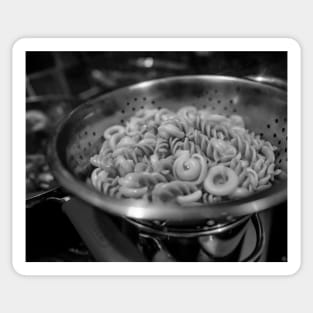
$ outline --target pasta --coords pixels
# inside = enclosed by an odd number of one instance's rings
[[[94,168],[88,181],[99,191],[107,195],[122,198],[142,198],[148,201],[175,202],[180,205],[197,205],[243,198],[253,193],[270,187],[281,171],[275,164],[275,146],[254,133],[247,130],[242,117],[238,115],[227,117],[212,113],[208,110],[199,110],[192,106],[185,106],[175,113],[167,109],[158,109],[151,107],[142,109],[129,119],[124,126],[114,125],[104,131],[103,135],[104,141],[98,153],[89,159]]]

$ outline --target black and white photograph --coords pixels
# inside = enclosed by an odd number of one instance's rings
[[[264,49],[262,40],[254,39],[255,50],[243,50],[241,45],[249,43],[249,39],[220,45],[215,41],[191,40],[195,51],[184,49],[189,40],[177,39],[171,43],[166,39],[108,40],[94,40],[88,51],[61,41],[60,49],[50,49],[57,46],[57,41],[36,39],[17,43],[13,72],[16,82],[13,114],[16,118],[17,136],[25,124],[25,164],[14,168],[13,176],[17,177],[16,190],[23,187],[25,193],[24,208],[21,197],[14,197],[13,219],[16,239],[13,243],[13,256],[17,267],[22,266],[29,273],[53,273],[57,262],[62,274],[76,274],[79,268],[86,273],[150,274],[154,273],[239,274],[286,273],[298,266],[297,211],[288,209],[288,202],[295,203],[297,187],[293,187],[291,198],[287,187],[288,177],[292,177],[292,185],[297,183],[297,170],[288,166],[288,141],[295,146],[296,131],[288,132],[288,126],[296,130],[297,106],[288,106],[289,101],[297,102],[296,83],[297,61],[293,42],[287,40],[267,45],[273,49]],[[16,146],[16,157],[22,153],[24,144]],[[20,180],[20,171],[25,171],[25,181]],[[259,263],[260,267],[248,267],[248,263]],[[22,106],[23,100],[25,109],[24,115],[19,113]],[[291,153],[289,157],[295,164],[295,156]],[[79,267],[68,267],[75,262]],[[20,93],[24,87],[25,97]],[[142,50],[148,44],[150,49]]]
[[[224,52],[203,51],[199,52],[26,52],[26,262],[34,262],[228,262],[284,262],[288,261],[287,242],[287,52]]]
[[[310,87],[313,49],[309,3],[279,1],[251,2],[165,1],[55,2],[4,2],[2,13],[2,104],[0,108],[2,184],[1,234],[2,244],[1,272],[3,293],[2,312],[96,312],[100,309],[110,312],[158,312],[162,310],[183,313],[196,311],[237,312],[293,311],[312,307],[311,291],[313,253],[310,247],[313,229],[310,224],[313,218],[312,201],[312,93]]]

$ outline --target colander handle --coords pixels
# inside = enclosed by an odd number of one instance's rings
[[[61,188],[57,186],[50,189],[46,191],[35,193],[26,197],[26,208],[31,208],[40,203],[47,201],[54,201],[59,203],[62,204],[67,201],[68,201],[70,197],[66,196],[64,196],[64,193]]]
[[[272,86],[283,90],[287,90],[287,81],[283,79],[275,77],[259,75],[251,75],[244,77],[247,79],[260,83]]]

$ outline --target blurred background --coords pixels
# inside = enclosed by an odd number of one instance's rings
[[[283,52],[28,52],[26,56],[27,86],[27,97],[56,94],[76,97],[81,100],[95,95],[100,92],[107,91],[140,81],[175,75],[200,74],[214,74],[234,76],[259,75],[271,76],[287,79],[287,54]]]
[[[54,192],[63,196],[65,192],[59,189],[47,162],[46,151],[50,136],[54,133],[56,126],[72,109],[88,100],[115,89],[142,81],[171,76],[197,74],[209,74],[242,77],[251,76],[274,77],[283,80],[287,80],[287,52],[282,52],[27,52],[26,57],[26,178],[27,236],[27,261],[90,261],[92,258],[70,223],[56,207],[57,203],[52,201],[43,203],[41,200],[47,192]],[[285,229],[280,228],[276,235],[277,241],[280,245],[275,244],[270,255],[272,261],[286,260],[286,246]],[[57,234],[53,223],[45,224],[44,220],[54,221],[59,225]],[[277,217],[281,221],[286,220],[286,215]]]

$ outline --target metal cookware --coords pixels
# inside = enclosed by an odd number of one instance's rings
[[[221,76],[180,76],[144,82],[111,92],[78,107],[67,117],[57,130],[49,149],[49,159],[54,175],[62,186],[74,195],[95,207],[107,213],[142,222],[152,222],[157,221],[173,225],[227,224],[243,216],[250,215],[269,208],[287,199],[287,94],[285,90],[247,79]],[[98,152],[103,141],[103,133],[105,129],[115,124],[122,124],[138,110],[152,104],[158,108],[166,108],[176,111],[181,107],[187,105],[193,105],[200,109],[209,108],[214,112],[225,115],[238,114],[243,117],[247,128],[254,132],[278,147],[276,154],[276,163],[284,171],[271,188],[254,194],[242,199],[216,204],[210,204],[194,207],[182,207],[170,204],[159,205],[131,199],[121,200],[106,196],[88,185],[86,181],[92,170],[89,160],[91,156]]]

